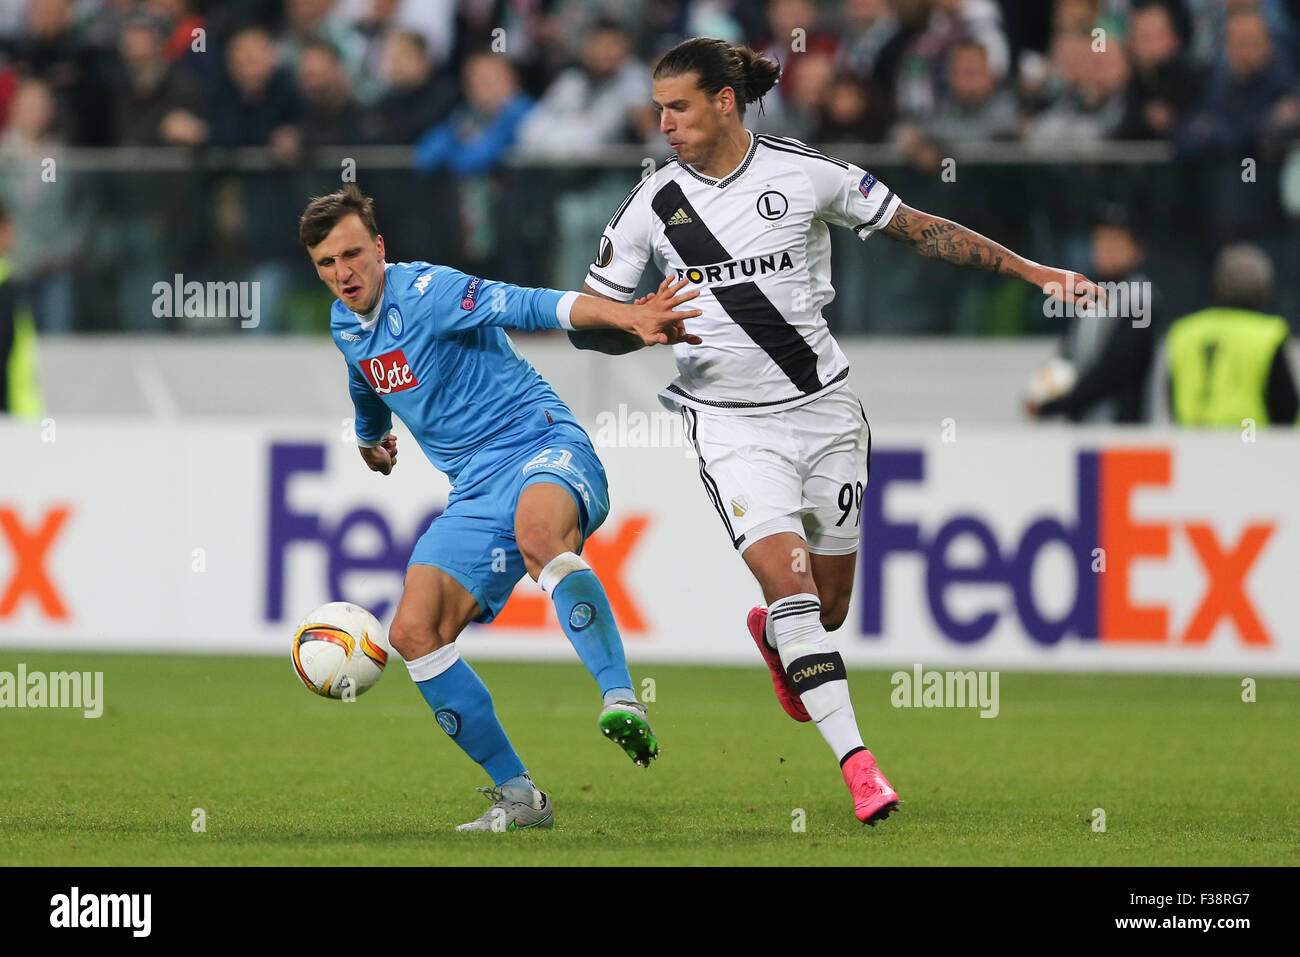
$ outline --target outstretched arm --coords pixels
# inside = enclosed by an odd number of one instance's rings
[[[574,329],[567,334],[575,348],[615,355],[620,355],[635,351],[648,344],[642,336],[622,328],[614,328],[608,317],[594,318],[604,310],[627,310],[628,306],[621,304],[584,284],[582,291],[585,295],[612,304],[607,307],[599,306],[584,317],[577,308],[580,304],[591,306],[580,299],[571,318]],[[672,344],[683,342],[699,344],[699,337],[685,333],[683,322],[679,320],[668,325],[660,325],[659,330],[664,334],[661,343]],[[663,295],[671,299],[672,292],[682,288],[684,282],[675,284],[666,276],[656,292],[637,299],[632,306],[641,307]],[[687,313],[684,318],[699,314],[698,310]],[[695,293],[686,298],[694,298]]]
[[[1105,301],[1096,285],[1078,273],[1033,263],[1001,245],[955,222],[901,205],[881,234],[912,248],[924,257],[974,269],[1020,278],[1040,288],[1044,293],[1066,301]]]

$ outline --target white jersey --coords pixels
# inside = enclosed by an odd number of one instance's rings
[[[889,223],[901,202],[893,192],[861,168],[817,151],[794,139],[751,133],[751,144],[740,166],[723,180],[708,177],[674,159],[635,187],[607,225],[587,280],[590,287],[614,299],[629,301],[649,260],[663,273],[685,278],[702,293],[689,304],[703,313],[685,322],[686,330],[702,338],[703,344],[674,346],[678,377],[659,394],[666,406],[743,415],[794,408],[845,384],[849,364],[823,319],[822,308],[834,298],[830,272],[831,246],[827,223],[851,228],[863,239]]]

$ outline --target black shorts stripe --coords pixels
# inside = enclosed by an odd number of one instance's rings
[[[867,480],[870,480],[872,446],[872,435],[870,426],[865,414],[865,410],[862,406],[861,402],[858,402],[862,411],[864,422],[867,428],[867,439],[866,462]]]
[[[592,271],[589,271],[588,276],[593,279],[617,291],[627,294],[633,294],[635,290],[630,287],[626,287],[615,283],[596,274]]]
[[[706,493],[713,503],[722,520],[734,547],[738,548],[743,538],[737,539],[734,530],[723,506],[719,490],[713,478],[707,472],[706,463],[701,451],[697,436],[697,430],[698,418],[694,411],[683,407],[683,413],[690,427],[690,438],[697,454],[701,479],[706,489]]]
[[[824,161],[842,169],[849,169],[848,164],[821,153],[779,143],[763,138],[760,142],[769,149]]]

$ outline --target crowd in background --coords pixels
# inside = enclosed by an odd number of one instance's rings
[[[358,181],[375,198],[394,259],[428,259],[527,285],[579,285],[602,226],[644,167],[583,166],[605,147],[625,144],[660,162],[667,154],[651,99],[651,68],[660,53],[687,36],[712,35],[747,44],[782,63],[783,79],[745,119],[748,126],[823,144],[893,144],[898,158],[875,171],[911,205],[955,219],[1033,257],[1087,273],[1150,276],[1160,292],[1156,323],[1208,300],[1210,267],[1223,243],[1255,241],[1276,265],[1281,313],[1300,314],[1300,81],[1300,0],[462,0],[0,0],[0,201],[14,219],[15,238],[3,266],[41,331],[220,329],[224,326],[158,313],[151,290],[161,278],[258,282],[265,332],[321,330],[328,302],[296,242],[296,219],[307,196],[338,187],[337,157],[357,145],[410,147],[411,162],[361,169]],[[874,245],[865,270],[856,239],[835,236],[836,297],[827,315],[835,332],[1010,334],[1060,331],[1025,285],[926,263],[889,244]],[[97,171],[45,168],[68,147],[185,147],[191,157],[175,168],[110,163]],[[967,169],[953,188],[941,174],[942,162],[971,143],[1053,146],[1058,162],[1001,162]],[[1101,269],[1095,233],[1102,210],[1120,208],[1141,265]],[[1110,142],[1164,142],[1173,162],[1075,158],[1069,146]],[[263,147],[268,169],[234,168],[206,156],[225,147]]]
[[[817,142],[900,142],[918,164],[932,163],[945,144],[966,141],[1171,140],[1182,155],[1245,153],[1300,126],[1300,91],[1294,70],[1300,57],[1300,2],[1291,0],[768,0],[238,0],[9,0],[0,4],[0,130],[6,140],[52,139],[73,145],[268,145],[287,162],[314,144],[421,144],[421,162],[473,171],[514,145],[563,150],[642,141],[662,149],[649,99],[648,69],[660,53],[685,36],[712,35],[748,44],[780,61],[786,74],[752,125]]]

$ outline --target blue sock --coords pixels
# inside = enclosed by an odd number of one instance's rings
[[[473,669],[460,658],[453,643],[407,664],[421,693],[434,712],[439,725],[465,753],[481,766],[497,786],[527,772],[495,714],[491,694]]]
[[[556,557],[542,569],[538,580],[540,585],[551,594],[561,625],[583,664],[592,675],[603,694],[613,689],[631,689],[632,684],[619,631],[603,586],[586,562],[571,551]]]

